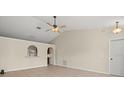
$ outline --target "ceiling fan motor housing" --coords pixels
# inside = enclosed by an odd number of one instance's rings
[[[54,28],[57,28],[57,25],[53,25]]]

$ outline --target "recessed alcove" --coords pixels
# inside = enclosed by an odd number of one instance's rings
[[[27,50],[27,56],[30,57],[37,57],[38,55],[38,50],[36,46],[34,45],[30,45]]]

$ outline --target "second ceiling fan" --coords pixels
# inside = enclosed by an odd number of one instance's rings
[[[54,21],[53,19],[53,24],[49,23],[46,24],[52,28],[47,30],[45,31],[47,31],[60,32],[60,28],[61,29],[66,27],[66,25],[58,26],[56,20],[56,18],[58,17],[54,16],[53,17]]]

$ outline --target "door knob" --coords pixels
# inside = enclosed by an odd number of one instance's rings
[[[113,58],[110,58],[110,60],[113,60]]]

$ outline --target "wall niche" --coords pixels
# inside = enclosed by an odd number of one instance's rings
[[[36,46],[35,45],[31,45],[28,47],[27,54],[29,57],[37,57],[38,55],[38,50]]]

